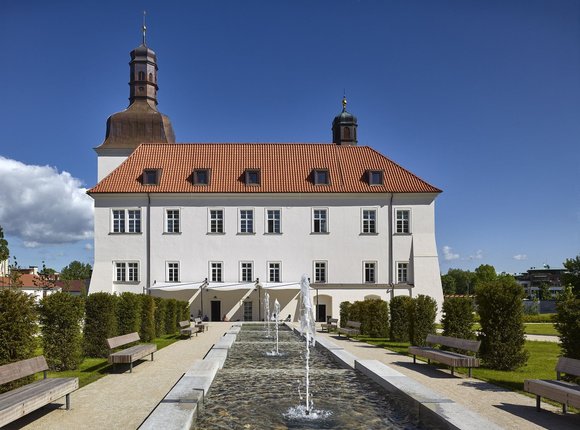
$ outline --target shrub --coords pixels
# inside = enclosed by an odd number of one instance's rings
[[[156,337],[160,337],[166,334],[165,323],[167,307],[167,301],[159,297],[155,297],[155,331]]]
[[[347,321],[351,320],[350,316],[351,306],[352,308],[352,303],[346,301],[340,303],[340,327],[346,327]]]
[[[426,346],[426,338],[428,334],[436,333],[435,322],[437,311],[437,305],[434,299],[425,295],[420,295],[412,299],[410,310],[410,330],[409,335],[410,341],[413,345],[422,346]]]
[[[476,302],[480,317],[482,343],[480,350],[480,356],[487,366],[493,369],[502,370],[513,370],[525,364],[529,355],[524,348],[525,340],[523,320],[523,307],[524,289],[510,276],[501,276],[496,279],[482,283],[476,290]]]
[[[37,314],[33,297],[14,289],[0,289],[0,365],[33,357],[36,344],[35,335],[37,331]],[[17,387],[32,381],[32,377],[26,378],[10,383],[0,385],[0,393]]]
[[[142,303],[140,295],[129,292],[124,292],[118,297],[117,304],[117,312],[118,324],[117,331],[119,335],[121,335],[140,331],[141,327],[141,303]]]
[[[448,336],[466,339],[474,339],[475,337],[473,330],[474,316],[474,308],[472,300],[470,298],[462,297],[449,297],[443,302],[442,311],[443,315],[442,319],[443,333],[444,336]]]
[[[580,359],[580,297],[576,297],[573,292],[572,288],[567,287],[565,291],[560,294],[557,303],[557,313],[554,317],[555,327],[560,334],[560,344],[563,356],[576,359]]]
[[[166,334],[170,335],[176,333],[177,329],[178,303],[177,299],[166,299],[167,304],[165,318],[165,328]]]
[[[387,302],[379,299],[368,299],[361,302],[361,312],[360,316],[361,326],[361,333],[373,337],[387,337],[389,333],[389,308]]]
[[[144,294],[140,295],[141,301],[141,326],[139,332],[140,337],[142,341],[149,342],[153,340],[156,336],[155,313],[155,302],[153,297],[149,295]]]
[[[177,304],[177,313],[176,317],[177,327],[179,327],[179,322],[184,321],[190,321],[189,306],[188,302],[184,301],[178,301]]]
[[[77,370],[83,359],[82,334],[81,326],[84,315],[84,300],[80,297],[75,297],[65,292],[57,292],[41,299],[39,308],[43,353],[50,368],[57,371],[68,370]]]
[[[117,322],[116,307],[117,297],[111,294],[103,292],[91,294],[86,298],[85,313],[84,340],[84,352],[87,357],[102,357],[104,358],[108,356],[108,347],[106,343],[106,339],[117,335]]]
[[[397,296],[390,300],[390,338],[392,341],[403,342],[409,341],[410,325],[410,308],[412,305],[412,298],[408,296]]]

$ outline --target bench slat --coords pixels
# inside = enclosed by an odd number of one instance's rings
[[[126,344],[138,341],[140,340],[139,334],[136,332],[127,334],[107,339],[107,343],[110,350]]]
[[[576,376],[580,376],[580,360],[566,357],[560,357],[556,366],[556,371],[559,372],[568,374]]]
[[[48,370],[48,367],[44,356],[40,356],[0,366],[0,384],[2,384],[16,380],[36,373],[41,371]]]
[[[112,364],[120,363],[122,364],[131,363],[152,353],[156,352],[157,348],[156,344],[140,344],[115,353],[111,353],[108,358],[108,362]]]
[[[17,419],[78,389],[78,378],[50,378],[37,381],[6,393],[0,394],[0,427],[1,427]]]
[[[437,344],[472,352],[478,352],[482,341],[478,341],[438,335],[428,334],[427,337],[426,342],[430,344]]]

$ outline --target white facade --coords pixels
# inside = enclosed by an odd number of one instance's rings
[[[148,287],[163,284],[191,284],[193,288],[174,295],[187,300],[193,297],[191,311],[193,315],[203,314],[216,321],[224,316],[230,319],[262,319],[261,300],[266,290],[259,288],[219,289],[219,284],[243,284],[242,265],[247,269],[251,263],[251,282],[282,284],[298,283],[303,272],[309,275],[314,292],[313,300],[318,306],[320,321],[328,316],[339,317],[339,303],[373,297],[387,300],[395,294],[426,294],[436,299],[440,308],[443,300],[434,230],[434,201],[437,193],[381,194],[348,193],[284,194],[135,194],[95,194],[95,263],[89,292],[146,292]],[[270,290],[271,300],[278,299],[282,306],[281,316],[297,316],[297,289]],[[140,225],[139,232],[114,233],[114,216],[123,211],[127,231],[128,217],[139,213]],[[267,210],[279,211],[280,233],[268,233]],[[211,233],[211,211],[223,211],[223,233]],[[315,232],[314,220],[321,210],[326,211],[327,233]],[[364,233],[363,219],[370,212],[375,214],[375,233]],[[407,214],[408,233],[397,233],[397,217],[402,211]],[[168,210],[172,223],[177,213],[179,224],[178,233],[168,232]],[[326,270],[324,282],[316,282],[315,266]],[[248,224],[241,224],[250,215],[254,224],[251,233],[242,232]],[[214,288],[199,290],[199,286],[207,279]],[[212,279],[212,269],[221,269],[221,278]],[[365,272],[365,263],[375,270],[374,277]],[[271,268],[279,269],[279,279],[272,278]]]

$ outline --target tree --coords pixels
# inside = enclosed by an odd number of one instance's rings
[[[456,294],[456,282],[454,277],[448,274],[446,274],[441,276],[442,286],[444,295],[451,295]]]
[[[580,297],[574,295],[574,294],[569,286],[559,295],[557,303],[557,312],[554,318],[555,326],[560,335],[560,344],[563,356],[576,359],[580,359]]]
[[[567,270],[569,272],[562,274],[562,285],[566,286],[571,285],[573,289],[573,293],[578,297],[580,297],[580,255],[578,255],[574,258],[570,259],[566,259],[563,265]]]
[[[449,269],[447,275],[454,279],[455,283],[455,294],[473,294],[474,292],[475,281],[476,275],[472,272],[459,269]]]
[[[0,225],[0,262],[7,260],[8,260],[9,256],[9,253],[8,242],[4,237],[4,233],[2,228]]]
[[[81,280],[90,279],[91,275],[92,269],[91,265],[87,263],[85,264],[75,260],[61,270],[60,279],[63,280]]]
[[[497,274],[493,265],[483,264],[475,269],[475,283],[487,282],[493,281],[497,278]]]
[[[47,268],[43,260],[43,266],[41,271],[39,271],[37,278],[33,279],[33,283],[38,287],[43,288],[43,295],[46,296],[46,291],[54,289],[56,286],[56,270],[49,268]]]

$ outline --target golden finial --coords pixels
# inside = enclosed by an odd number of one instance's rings
[[[343,111],[346,111],[347,102],[346,95],[343,95],[342,101]]]
[[[143,45],[146,45],[146,29],[147,31],[146,24],[146,11],[143,11],[143,20],[142,31],[143,37]]]

